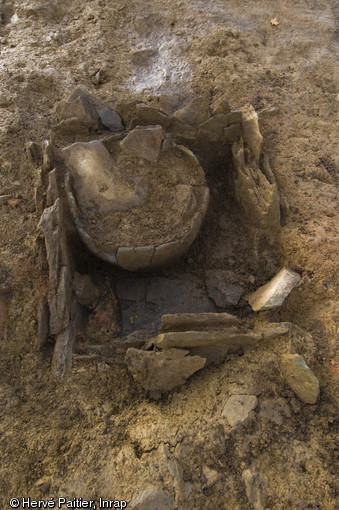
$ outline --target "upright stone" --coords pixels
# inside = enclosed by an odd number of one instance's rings
[[[315,404],[319,395],[319,383],[312,371],[307,365],[303,357],[297,354],[284,354],[281,359],[281,370],[286,382],[290,387],[303,402],[310,404]]]

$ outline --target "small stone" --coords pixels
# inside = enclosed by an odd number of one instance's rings
[[[320,390],[319,389],[319,383],[316,377],[312,371],[307,365],[303,357],[297,354],[286,354],[281,357],[281,367],[282,373],[288,385],[303,402],[310,404],[315,404],[318,398]]]
[[[194,128],[196,128],[201,124],[207,121],[211,116],[209,108],[205,101],[202,97],[196,97],[187,105],[184,108],[177,111],[173,114],[173,117],[178,119]]]
[[[223,476],[219,472],[207,466],[203,466],[203,469],[202,469],[204,477],[205,477],[206,481],[204,485],[204,488],[208,489],[215,485],[221,478]]]
[[[129,507],[134,510],[174,510],[174,498],[165,490],[158,487],[148,487],[137,494],[132,500],[129,504]]]
[[[97,112],[103,125],[109,129],[110,131],[117,132],[124,130],[124,128],[120,115],[116,112],[115,111],[108,108],[100,108],[102,109],[97,109]]]
[[[277,401],[271,400],[265,400],[261,402],[260,407],[260,414],[263,418],[267,419],[272,422],[279,426],[281,426],[285,417],[291,417],[290,411],[286,403],[283,399],[278,399]]]
[[[151,162],[156,162],[161,150],[161,145],[164,138],[164,131],[160,125],[153,126],[146,126],[148,127],[139,126],[129,133],[127,137],[120,144],[122,149],[126,151],[132,152],[141,157]]]
[[[72,101],[62,101],[56,105],[56,114],[58,122],[60,122],[72,118],[77,118],[81,122],[92,124],[95,124],[98,119],[98,116],[93,106],[88,99],[84,96],[81,95]]]
[[[75,292],[80,304],[85,306],[89,306],[93,305],[96,301],[98,297],[98,290],[91,279],[88,275],[82,275],[77,272],[75,272],[73,280],[73,285]]]
[[[43,155],[42,152],[40,145],[35,142],[31,141],[27,144],[26,149],[32,162],[37,165],[41,164]]]
[[[125,361],[129,371],[135,380],[146,390],[153,392],[166,392],[185,383],[188,377],[205,366],[206,359],[196,356],[187,356],[188,350],[172,349],[162,352],[138,350],[139,349],[131,348],[127,350]]]
[[[259,311],[271,308],[275,308],[281,306],[285,299],[300,280],[301,279],[300,275],[288,268],[283,268],[272,280],[248,296],[247,300],[254,311]]]
[[[258,401],[256,395],[232,395],[228,400],[222,412],[222,416],[226,418],[232,427],[236,426],[245,421],[248,417],[250,412],[256,408]]]
[[[216,306],[223,308],[230,306],[237,306],[244,289],[240,286],[234,283],[236,276],[232,271],[216,271],[212,270],[207,273],[206,282],[207,291],[210,298],[215,302]]]
[[[249,501],[253,506],[254,510],[264,510],[263,499],[263,492],[264,484],[260,478],[259,474],[253,474],[248,468],[242,472],[242,477],[244,481],[246,489],[246,494]]]

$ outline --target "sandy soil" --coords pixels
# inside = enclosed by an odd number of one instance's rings
[[[195,0],[191,2],[161,0],[124,2],[65,0],[2,0],[0,32],[0,206],[1,210],[0,307],[0,433],[1,447],[0,486],[4,509],[11,497],[45,499],[63,497],[122,499],[128,501],[148,486],[164,488],[174,497],[173,509],[325,509],[337,509],[336,463],[337,459],[338,359],[338,191],[337,66],[335,57],[338,7],[334,0],[262,1]],[[52,341],[41,352],[37,348],[37,309],[49,283],[34,201],[37,172],[25,148],[30,140],[42,145],[54,121],[53,106],[80,86],[112,105],[137,98],[172,112],[200,94],[213,106],[227,96],[233,110],[251,102],[258,112],[264,145],[282,196],[282,226],[276,253],[264,269],[246,243],[246,229],[230,197],[226,200],[224,216],[212,210],[203,233],[183,263],[168,271],[168,275],[189,274],[197,278],[203,269],[235,269],[248,291],[266,282],[284,263],[301,273],[302,280],[280,309],[257,314],[252,321],[290,321],[294,325],[289,345],[284,341],[263,345],[240,356],[234,354],[221,366],[207,368],[192,377],[185,386],[156,402],[148,399],[129,377],[125,368],[111,360],[74,362],[72,379],[62,386],[51,379]],[[303,355],[320,382],[321,396],[317,405],[303,404],[285,384],[279,371],[279,354],[289,349]],[[243,424],[232,429],[221,415],[229,395],[243,393],[257,396],[259,404]],[[227,254],[218,252],[217,220],[230,230]],[[96,342],[110,341],[110,331]]]

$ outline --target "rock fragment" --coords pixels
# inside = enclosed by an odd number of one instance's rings
[[[207,121],[211,116],[209,108],[205,101],[202,97],[196,97],[187,105],[184,108],[177,111],[173,114],[173,117],[182,121],[194,128],[196,128],[201,124]]]
[[[135,110],[135,116],[132,120],[131,125],[131,129],[137,126],[160,125],[165,129],[169,127],[171,119],[166,113],[154,107],[142,103],[136,105]]]
[[[56,109],[56,115],[58,122],[64,121],[71,118],[76,118],[80,122],[85,123],[89,125],[94,125],[98,119],[98,115],[93,106],[85,96],[81,95],[75,99],[71,101],[62,101],[57,104]]]
[[[258,401],[256,395],[232,395],[228,400],[222,412],[222,416],[226,418],[231,426],[234,427],[245,421],[248,417],[250,412],[256,408]]]
[[[199,130],[198,136],[202,141],[215,142],[221,142],[224,137],[224,130],[227,125],[227,115],[218,114],[206,121],[200,125]]]
[[[236,275],[230,271],[215,271],[213,270],[208,272],[205,280],[208,294],[218,307],[223,308],[237,305],[244,290],[241,286],[235,283]]]
[[[264,510],[264,493],[263,495],[264,484],[259,475],[254,473],[251,470],[247,469],[242,472],[242,477],[244,481],[246,489],[246,494],[249,501],[253,506],[254,510]]]
[[[248,296],[247,300],[254,311],[258,311],[281,306],[286,298],[301,279],[300,275],[288,268],[282,268],[272,280]]]
[[[303,357],[297,354],[286,354],[281,357],[281,370],[286,382],[294,392],[295,392],[299,399],[308,404],[315,404],[319,395],[319,383],[316,377],[312,371],[307,365]]]
[[[164,138],[164,131],[160,125],[153,126],[139,126],[129,133],[125,139],[120,144],[122,149],[133,153],[151,162],[155,163],[159,156],[162,142]]]
[[[259,164],[259,162],[263,140],[259,127],[258,120],[258,116],[252,105],[248,105],[242,112],[242,128],[245,142],[249,147],[251,151],[254,156],[256,163]]]
[[[80,304],[86,306],[90,306],[94,304],[98,297],[98,290],[91,279],[88,275],[82,275],[75,271],[73,279],[73,285],[75,292]]]
[[[108,108],[99,108],[101,109],[97,109],[97,112],[103,125],[109,129],[110,131],[117,132],[122,131],[124,128],[121,118],[119,114],[113,110]]]
[[[188,313],[168,314],[161,316],[161,325],[160,332],[172,331],[203,330],[210,330],[225,327],[227,327],[232,324],[237,324],[241,321],[235,316],[227,313],[210,313]]]
[[[196,356],[187,356],[188,351],[179,349],[170,349],[164,352],[146,351],[130,348],[127,351],[125,360],[129,371],[135,380],[146,390],[153,392],[166,392],[185,383],[187,378],[205,366],[206,359]]]
[[[156,487],[151,486],[144,489],[137,494],[132,500],[129,504],[129,507],[134,510],[174,510],[174,500],[173,496],[169,494],[166,490]]]

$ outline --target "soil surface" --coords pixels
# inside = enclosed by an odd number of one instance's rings
[[[174,509],[290,510],[337,509],[338,491],[336,472],[338,426],[338,308],[339,275],[337,77],[336,47],[338,6],[334,0],[239,2],[235,0],[152,1],[4,0],[0,2],[0,146],[0,247],[0,429],[1,453],[0,480],[2,508],[8,508],[11,497],[45,500],[55,497],[130,501],[149,487],[164,489]],[[53,111],[58,101],[66,99],[79,86],[121,111],[118,104],[139,100],[173,113],[196,96],[203,96],[213,109],[222,98],[228,98],[232,111],[251,103],[258,113],[264,145],[281,194],[281,229],[276,247],[258,249],[254,242],[250,224],[234,199],[230,160],[209,170],[207,178],[212,198],[201,233],[184,259],[164,272],[145,276],[119,271],[96,259],[82,247],[77,247],[81,272],[90,275],[101,290],[100,301],[89,320],[92,337],[76,345],[72,377],[61,385],[51,377],[52,338],[41,351],[37,346],[37,310],[48,289],[48,271],[33,193],[39,176],[26,148],[29,141],[42,145],[55,121]],[[230,311],[248,319],[256,328],[261,322],[293,322],[290,338],[258,344],[254,349],[232,354],[221,366],[205,368],[190,378],[185,385],[157,401],[151,400],[132,380],[118,355],[82,356],[89,343],[107,345],[119,336],[145,328],[156,329],[162,312]],[[236,284],[244,289],[243,296],[267,282],[284,264],[298,272],[303,278],[279,309],[252,314],[243,298],[237,306],[220,311],[206,293],[205,276],[211,270],[233,271]],[[289,352],[301,354],[320,382],[320,398],[314,406],[301,402],[284,381],[280,369],[280,355]],[[257,404],[243,423],[232,427],[222,413],[231,395],[255,395]],[[66,144],[88,139],[76,136]]]

